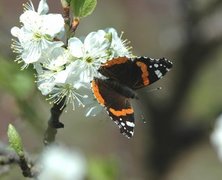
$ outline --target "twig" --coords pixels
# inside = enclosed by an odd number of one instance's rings
[[[26,177],[30,177],[30,178],[34,177],[34,176],[32,172],[31,168],[28,162],[27,163],[27,158],[26,160],[25,156],[20,156],[19,159],[19,165],[22,171],[23,176]]]
[[[9,152],[8,153],[0,156],[0,164],[1,166],[5,166],[13,164],[19,164],[20,168],[22,171],[22,173],[24,177],[28,177],[31,178],[35,176],[33,172],[32,171],[31,166],[32,166],[31,164],[33,163],[29,163],[25,157],[26,156],[21,156],[19,157],[16,155]]]
[[[9,164],[19,163],[19,160],[17,156],[7,155],[0,155],[0,165],[4,166],[5,165],[11,165]]]
[[[44,141],[43,141],[45,145],[48,145],[54,142],[56,134],[57,134],[57,129],[65,127],[64,126],[64,124],[59,121],[59,118],[66,106],[64,104],[66,97],[64,97],[58,104],[54,104],[50,111],[51,111],[51,116],[48,122],[48,126],[45,133],[44,137]]]

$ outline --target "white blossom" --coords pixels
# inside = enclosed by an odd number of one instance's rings
[[[98,70],[102,63],[104,63],[110,59],[121,56],[130,56],[131,54],[128,47],[125,44],[118,35],[115,29],[111,28],[104,30],[99,30],[96,32],[92,32],[88,34],[84,40],[85,41],[82,41],[78,38],[74,37],[69,39],[68,46],[70,53],[73,57],[74,60],[78,61],[79,65],[78,65],[80,73],[80,79],[84,82],[89,82],[96,76],[102,76],[98,73],[97,69]]]
[[[48,100],[53,103],[59,103],[65,99],[64,105],[71,104],[74,110],[76,106],[87,106],[87,111],[86,116],[90,115],[94,116],[101,110],[92,95],[90,84],[94,77],[105,78],[98,71],[101,65],[113,58],[126,56],[131,57],[132,55],[127,41],[123,41],[114,28],[109,28],[89,33],[85,38],[81,39],[77,37],[69,37],[68,33],[65,40],[67,42],[65,45],[61,39],[64,33],[64,20],[61,14],[48,14],[49,8],[46,0],[41,0],[36,11],[31,1],[24,5],[24,13],[20,16],[21,28],[15,26],[11,30],[11,34],[18,39],[17,40],[13,40],[12,47],[15,53],[17,53],[16,61],[24,63],[23,68],[27,67],[31,63],[36,71],[37,83],[38,88],[44,96],[48,96]]]
[[[67,50],[64,50],[66,49],[59,47],[61,48],[56,48],[49,54],[53,54],[47,58],[45,57],[47,59],[47,63],[42,65],[44,67],[42,67],[38,64],[37,63],[36,69],[38,73],[38,80],[37,82],[39,90],[41,91],[43,95],[49,95],[49,96],[48,100],[52,101],[54,103],[59,103],[62,99],[66,97],[65,104],[72,104],[73,109],[75,109],[75,106],[84,106],[83,101],[83,99],[88,97],[87,94],[82,93],[82,90],[86,87],[84,83],[80,81],[78,70],[78,65],[75,61],[70,63],[68,60],[69,60],[69,55],[67,54]]]
[[[47,148],[43,153],[39,163],[40,166],[42,171],[40,173],[38,177],[38,180],[84,180],[84,179],[86,175],[86,161],[84,157],[80,152],[76,151],[71,151],[63,147],[54,145],[54,146],[47,147]]]
[[[106,62],[108,57],[106,53],[106,49],[110,46],[110,42],[109,41],[105,39],[105,32],[101,30],[97,32],[93,32],[86,36],[86,37],[83,43],[80,39],[79,39],[75,37],[69,39],[68,46],[70,53],[73,57],[73,60],[77,61],[78,65],[79,74],[81,79],[81,81],[89,83],[95,76],[99,76],[98,70],[102,63]]]
[[[20,62],[24,61],[25,65],[36,62],[39,60],[43,52],[50,48],[55,47],[59,47],[63,45],[63,41],[54,41],[54,38],[61,35],[64,31],[64,20],[61,14],[44,14],[48,12],[48,6],[45,0],[41,0],[39,4],[38,11],[36,12],[30,0],[30,4],[26,4],[24,13],[20,17],[20,21],[22,24],[22,28],[16,27],[11,28],[11,34],[18,39],[18,41],[14,40],[12,46],[15,52],[19,54],[16,60]]]
[[[120,39],[122,38],[122,33],[120,37],[118,35],[117,31],[113,28],[108,28],[104,31],[107,33],[107,37],[111,36],[109,37],[111,38],[109,38],[111,42],[111,44],[109,50],[108,49],[109,55],[109,59],[115,58],[118,57],[124,57],[124,56],[128,57],[132,57],[131,48],[132,47],[128,47],[129,42],[128,40],[124,40]]]

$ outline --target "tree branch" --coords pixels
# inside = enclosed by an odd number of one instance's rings
[[[8,165],[12,164],[19,163],[19,160],[17,156],[13,156],[9,155],[10,156],[1,155],[0,158],[0,165],[5,166],[3,165]]]
[[[24,177],[31,177],[29,178],[36,177],[34,176],[38,173],[33,173],[32,169],[32,163],[28,162],[24,155],[22,156],[17,156],[17,154],[13,153],[10,151],[5,148],[7,147],[0,147],[0,164],[1,166],[5,166],[13,164],[17,164],[19,165],[21,170]]]
[[[45,133],[44,137],[44,141],[43,141],[45,145],[48,145],[54,142],[55,141],[55,137],[57,133],[57,129],[65,127],[64,126],[64,124],[59,121],[59,118],[66,106],[64,104],[66,97],[64,97],[58,104],[54,104],[50,111],[51,112],[51,116],[48,122],[48,126]]]
[[[20,156],[19,159],[19,165],[22,171],[23,176],[26,177],[30,177],[30,178],[34,177],[34,176],[31,170],[31,165],[30,165],[25,157],[26,156]]]

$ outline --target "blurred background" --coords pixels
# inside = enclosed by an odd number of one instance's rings
[[[213,130],[215,120],[222,111],[222,85],[221,81],[222,71],[222,0],[170,0],[166,1],[158,0],[98,0],[98,4],[94,13],[81,21],[76,36],[86,36],[89,32],[112,27],[116,28],[118,32],[124,31],[123,39],[129,39],[133,48],[133,53],[139,56],[143,55],[155,58],[165,57],[171,60],[175,66],[164,78],[153,85],[138,91],[141,100],[134,103],[136,111],[136,125],[134,137],[129,140],[122,136],[117,127],[104,112],[95,117],[85,118],[85,109],[78,109],[74,112],[70,111],[63,113],[61,120],[66,127],[59,130],[56,141],[61,143],[72,149],[77,149],[85,155],[88,163],[88,179],[103,180],[191,180],[217,180],[222,179],[222,164],[219,160],[215,151],[210,142],[210,135]],[[42,140],[49,116],[50,105],[36,88],[33,68],[20,70],[21,65],[16,64],[13,60],[15,57],[10,48],[11,41],[10,28],[19,25],[19,17],[22,12],[22,3],[27,2],[22,0],[13,1],[1,0],[0,5],[0,111],[0,144],[7,145],[7,127],[9,123],[13,124],[21,134],[27,152],[33,155],[37,155],[42,151],[43,145]],[[7,168],[0,167],[0,179],[18,180],[23,179],[18,166],[14,165]],[[62,13],[59,0],[48,0],[51,13]],[[161,86],[162,90],[153,92],[152,89]],[[38,0],[32,0],[37,9]],[[146,123],[141,120],[141,114],[143,115]]]

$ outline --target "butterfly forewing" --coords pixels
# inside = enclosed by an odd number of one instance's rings
[[[133,61],[130,59],[126,57],[118,57],[120,58],[115,58],[102,65],[99,69],[99,72],[103,75],[111,79],[113,79],[117,81],[122,84],[127,85],[125,86],[131,87],[136,79],[135,71],[133,65]]]
[[[153,59],[145,57],[140,57],[132,59],[125,57],[119,57],[121,58],[116,58],[111,60],[104,64],[103,64],[99,70],[100,73],[109,78],[114,79],[119,82],[133,89],[138,89],[153,83],[163,77],[166,73],[168,71],[172,68],[172,63],[166,59],[165,58],[157,59]]]
[[[146,57],[138,57],[140,58],[135,58],[133,62],[134,62],[135,66],[133,67],[139,66],[141,71],[140,72],[141,76],[137,78],[139,83],[138,83],[134,85],[133,89],[138,89],[145,86],[153,83],[162,78],[172,67],[172,63],[166,59],[164,58],[158,59],[154,59]],[[141,83],[142,82],[143,80],[143,83]],[[140,79],[140,82],[139,81]]]

